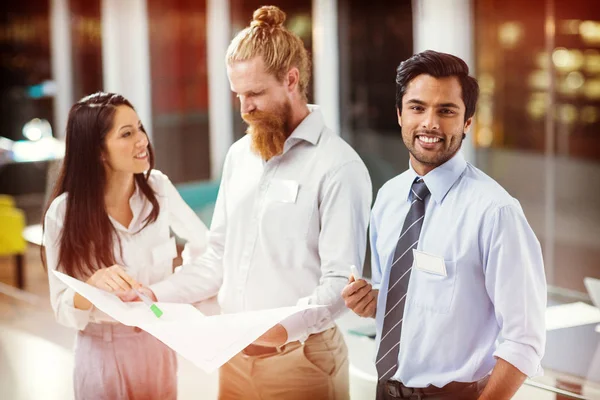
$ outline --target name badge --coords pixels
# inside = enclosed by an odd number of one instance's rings
[[[267,194],[267,198],[268,200],[286,203],[295,203],[298,195],[299,185],[297,181],[289,180],[278,179],[274,179],[270,182]]]
[[[434,274],[442,276],[447,276],[447,273],[444,258],[426,253],[415,249],[413,249],[413,252],[415,263],[416,268],[423,271]]]

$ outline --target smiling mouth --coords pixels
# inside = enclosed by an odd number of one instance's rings
[[[443,141],[444,140],[438,137],[430,137],[422,135],[417,135],[416,138],[421,142],[425,144],[433,144],[438,143]]]
[[[148,152],[145,150],[137,154],[134,158],[139,159],[144,159],[148,156]]]

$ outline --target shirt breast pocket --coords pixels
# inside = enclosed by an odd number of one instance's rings
[[[153,265],[162,265],[166,264],[171,266],[173,260],[177,255],[177,249],[176,244],[175,237],[170,237],[168,240],[156,246],[152,249],[152,259]]]
[[[421,309],[440,314],[446,314],[450,312],[456,287],[457,269],[457,262],[444,260],[446,271],[446,276],[428,271],[424,265],[425,268],[418,268],[415,261],[412,270],[410,280],[408,297],[411,304]]]
[[[299,186],[296,193],[281,190],[278,185],[272,185],[267,192],[262,223],[262,228],[269,238],[298,239],[304,240],[307,237],[313,210],[313,198],[311,192]]]

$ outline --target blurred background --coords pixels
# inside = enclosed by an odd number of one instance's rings
[[[312,56],[313,72],[308,101],[321,105],[328,125],[354,147],[368,166],[376,193],[383,183],[407,168],[408,159],[395,114],[395,70],[400,61],[429,48],[463,57],[482,87],[475,124],[463,145],[465,158],[503,185],[519,201],[543,248],[551,305],[579,305],[562,315],[563,324],[549,332],[545,362],[546,377],[530,381],[520,398],[600,398],[600,335],[594,325],[600,318],[585,277],[600,279],[600,2],[596,0],[292,0],[266,2],[281,7],[287,14],[286,26],[301,37]],[[83,96],[101,90],[121,93],[134,104],[155,146],[156,167],[169,176],[185,199],[209,225],[223,161],[228,147],[245,133],[238,102],[231,93],[225,72],[224,53],[234,34],[249,24],[253,10],[267,3],[252,0],[22,0],[2,3],[0,21],[0,294],[0,323],[9,333],[0,336],[0,384],[15,398],[48,398],[48,389],[39,397],[19,383],[28,350],[38,345],[52,359],[64,357],[66,367],[54,371],[56,378],[47,382],[64,398],[70,398],[70,355],[73,333],[56,326],[49,311],[46,278],[39,260],[40,220],[57,168],[64,153],[64,132],[70,106]],[[372,342],[368,323],[347,318],[352,362],[353,399],[373,398]],[[182,361],[181,398],[198,398],[198,386],[212,399],[216,390],[214,376],[198,381],[200,371]],[[565,324],[565,314],[580,320]]]

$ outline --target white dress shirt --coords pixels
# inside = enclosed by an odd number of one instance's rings
[[[152,170],[148,183],[155,192],[160,208],[158,219],[140,231],[144,225],[144,221],[151,211],[152,206],[138,187],[129,201],[134,216],[129,227],[125,227],[115,220],[109,217],[121,241],[123,258],[120,257],[119,244],[115,239],[114,250],[116,263],[124,267],[127,273],[140,283],[147,286],[165,279],[173,272],[172,263],[177,254],[175,238],[170,236],[170,227],[180,237],[188,241],[183,253],[184,262],[188,262],[200,256],[206,248],[207,236],[207,228],[187,204],[183,200],[167,176],[156,170]],[[56,277],[51,271],[58,269],[60,239],[67,203],[68,194],[64,193],[56,198],[51,204],[45,217],[45,228],[43,240],[47,263],[51,302],[57,321],[63,325],[81,330],[89,323],[116,322],[110,317],[94,307],[88,310],[82,310],[74,308],[73,300],[75,292]]]
[[[410,387],[443,386],[452,381],[473,382],[482,378],[492,370],[499,356],[530,377],[542,373],[540,363],[545,347],[546,282],[540,245],[525,217],[518,201],[512,197],[495,181],[467,162],[459,151],[451,160],[422,177],[431,193],[426,200],[426,210],[417,250],[444,259],[446,274],[437,274],[426,270],[432,265],[419,265],[418,260],[413,263],[404,311],[397,370],[393,378]],[[372,267],[375,288],[380,288],[376,317],[379,343],[384,318],[391,263],[401,230],[412,200],[411,186],[417,175],[410,165],[409,170],[386,183],[379,192],[372,212],[371,227]]]
[[[355,151],[343,140],[326,127],[318,107],[310,106],[311,112],[294,131],[285,143],[283,154],[266,162],[251,150],[251,137],[247,135],[231,146],[226,158],[223,175],[209,235],[208,249],[197,265],[187,265],[164,282],[150,286],[160,301],[183,302],[196,302],[218,294],[219,303],[224,314],[306,304],[316,304],[328,306],[303,312],[282,322],[288,333],[288,341],[302,340],[333,325],[333,319],[345,309],[341,293],[348,280],[351,264],[362,266],[366,247],[366,236],[372,196],[371,182],[366,167]]]

